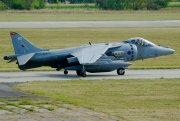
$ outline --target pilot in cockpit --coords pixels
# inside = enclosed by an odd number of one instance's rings
[[[132,38],[124,41],[124,42],[129,43],[140,45],[145,46],[151,46],[156,45],[152,43],[147,40],[144,39],[139,37],[135,37],[137,38]]]

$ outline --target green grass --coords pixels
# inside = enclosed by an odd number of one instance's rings
[[[46,8],[51,9],[100,9],[98,5],[92,4],[46,4]]]
[[[149,59],[141,61],[139,61],[131,62],[134,64],[129,68],[180,68],[180,45],[179,41],[180,35],[180,27],[152,27],[148,28],[73,28],[43,29],[11,29],[12,30],[18,32],[33,43],[38,46],[42,48],[59,49],[71,47],[85,45],[83,44],[88,44],[89,42],[94,43],[100,43],[105,42],[103,43],[112,42],[120,42],[129,38],[138,36],[141,37],[145,38],[156,44],[165,45],[169,46],[175,50],[175,54],[162,57]],[[3,60],[4,55],[12,54],[14,53],[13,48],[9,34],[10,29],[5,29],[0,29],[1,33],[0,42],[1,53],[0,54],[0,71],[9,71],[18,70],[17,66],[14,61],[14,63],[7,64],[7,61]],[[39,68],[34,70],[51,70],[51,68],[45,67],[43,68]]]
[[[84,9],[49,9],[35,10],[25,11],[27,10],[22,11],[14,10],[0,11],[0,22],[12,22],[17,21],[21,22],[32,21],[77,21],[115,21],[138,20],[180,20],[180,10],[179,8],[175,9],[174,8],[172,9],[168,9],[170,10],[165,9],[157,11],[146,11],[148,10],[138,11],[129,10],[123,11],[113,11],[109,10],[109,11],[102,10],[98,10],[90,9],[92,10]]]
[[[180,8],[180,2],[170,2],[167,7],[176,8]]]
[[[52,111],[55,109],[52,107],[48,107],[47,110]]]
[[[24,99],[25,100],[21,100],[19,103],[18,101],[18,105],[32,105],[32,104],[30,100]]]
[[[0,105],[0,110],[6,110],[10,112],[14,111],[13,110],[8,108],[4,105]]]
[[[180,118],[179,109],[180,111],[180,79],[165,79],[137,79],[129,80],[131,79],[125,80],[88,80],[54,81],[48,81],[44,82],[40,81],[36,81],[28,83],[24,83],[15,87],[28,93],[32,93],[41,94],[38,92],[43,92],[42,96],[49,96],[53,100],[60,101],[91,109],[99,112],[103,112],[113,116],[117,116],[122,119],[127,120],[153,120],[164,121],[179,120]]]
[[[20,113],[16,108],[20,109],[24,109],[30,112],[38,112],[38,110],[34,107],[37,107],[41,109],[45,109],[51,111],[53,111],[58,108],[66,108],[68,107],[64,107],[62,102],[53,100],[51,100],[48,98],[43,98],[45,97],[39,98],[38,98],[22,97],[17,98],[19,99],[13,100],[7,98],[5,99],[1,99],[0,97],[0,103],[2,102],[4,104],[0,104],[0,111],[1,110],[5,110],[15,113]],[[13,108],[9,107],[6,106],[14,106]],[[25,107],[28,106],[30,107]]]
[[[30,112],[31,112],[35,111],[33,107],[29,108],[23,108],[26,110]]]

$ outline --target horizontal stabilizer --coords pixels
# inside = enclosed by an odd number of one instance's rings
[[[23,65],[27,63],[34,55],[36,53],[29,53],[31,54],[21,55],[23,56],[18,56],[17,58],[19,65]]]

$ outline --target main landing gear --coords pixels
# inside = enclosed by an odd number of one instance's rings
[[[82,70],[77,70],[76,72],[78,76],[86,77],[86,71]]]
[[[120,75],[124,75],[125,73],[125,69],[123,68],[118,68],[117,70],[117,74]]]
[[[77,75],[79,76],[86,77],[86,73],[84,65],[83,66],[82,70],[76,70]]]
[[[77,75],[79,76],[86,77],[86,73],[84,65],[83,64],[83,69],[81,70],[76,70]],[[67,75],[68,73],[68,71],[66,70],[64,70],[64,74]]]
[[[82,70],[76,70],[77,75],[79,76],[86,77],[85,65],[84,67],[84,64]]]
[[[81,70],[77,70],[76,72],[78,76],[86,77],[86,71]],[[67,69],[66,71],[65,69],[64,74],[67,75],[68,73]]]

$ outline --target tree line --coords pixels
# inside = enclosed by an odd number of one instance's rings
[[[15,9],[23,10],[24,9],[30,10],[31,9],[40,9],[45,7],[45,4],[46,2],[51,3],[68,3],[72,4],[79,3],[94,3],[97,5],[99,5],[100,9],[109,10],[140,10],[144,9],[151,10],[156,10],[167,7],[168,3],[173,0],[0,0],[0,8],[4,8]]]
[[[47,0],[48,3],[60,3],[58,2],[63,3],[68,3],[72,4],[79,3],[95,3],[96,0]]]
[[[72,4],[77,3],[96,3],[96,5],[99,5],[101,9],[110,10],[139,10],[145,9],[150,10],[156,10],[167,7],[168,3],[173,0],[49,0],[46,2],[52,3],[56,3],[60,2],[63,3],[67,2]]]
[[[1,4],[0,8],[3,9],[12,9],[25,10],[23,9],[29,10],[33,8],[36,9],[40,9],[45,7],[45,1],[43,0],[0,0],[0,6]]]
[[[167,7],[167,6],[170,1],[171,0],[96,0],[96,4],[100,6],[100,8],[107,10],[129,10],[127,9],[140,10],[144,9],[151,10],[156,10]]]

